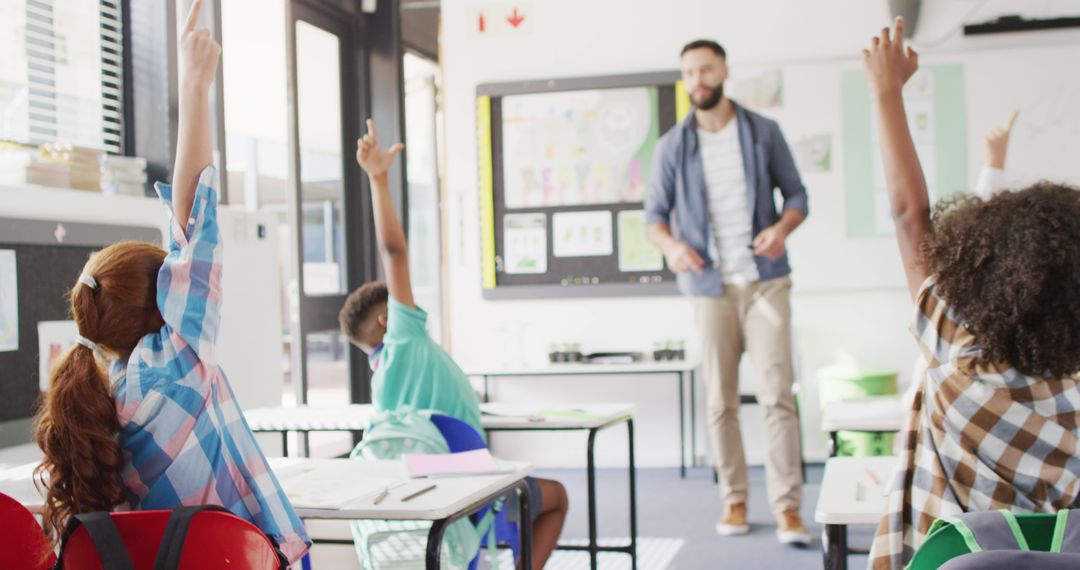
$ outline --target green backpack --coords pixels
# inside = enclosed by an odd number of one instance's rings
[[[430,420],[431,411],[420,412],[406,406],[393,411],[385,411],[373,419],[362,440],[350,453],[350,458],[368,460],[397,460],[407,453],[450,453],[447,444],[439,429]],[[361,566],[365,570],[424,569],[428,532],[432,523],[424,521],[358,520],[351,523],[354,542]],[[493,518],[489,515],[481,519],[477,529],[467,518],[456,521],[447,527],[442,544],[442,568],[466,570],[480,548],[480,538],[491,524]]]
[[[1038,567],[1048,569],[1063,567],[1075,568],[1080,551],[1080,510],[1064,510],[1054,513],[1016,514],[1004,510],[963,513],[959,515],[942,517],[934,521],[926,538],[907,566],[908,570],[935,570],[943,566],[961,568],[981,568],[988,559],[992,567]]]

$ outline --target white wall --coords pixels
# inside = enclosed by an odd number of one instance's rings
[[[472,8],[507,4],[443,0],[443,52],[447,149],[449,296],[448,312],[454,357],[466,366],[539,362],[551,342],[579,341],[586,351],[610,349],[649,349],[656,340],[694,337],[689,305],[679,297],[568,300],[486,301],[481,298],[480,245],[474,90],[482,83],[557,77],[589,76],[676,69],[680,46],[697,37],[715,38],[727,48],[733,74],[744,66],[855,59],[871,35],[889,22],[886,0],[712,0],[630,1],[534,0],[525,6],[531,26],[526,33],[479,37],[473,31]],[[914,350],[906,330],[911,311],[898,265],[883,280],[887,287],[801,290],[798,280],[813,271],[794,254],[794,322],[799,364],[805,392],[803,423],[808,457],[824,457],[824,439],[817,428],[815,371],[844,357],[909,375]],[[634,401],[638,402],[638,465],[675,465],[678,458],[674,384],[662,378],[629,379],[510,380],[495,386],[498,399]],[[1034,45],[1079,44],[1080,36],[1074,31],[964,38],[957,30],[961,23],[986,20],[1009,12],[1041,17],[1080,13],[1078,1],[1030,2],[924,1],[915,44],[927,56]],[[794,249],[814,249],[830,220],[842,220],[842,187],[820,187],[807,175],[811,214],[804,228],[793,235]],[[577,465],[584,460],[575,447],[502,434],[493,442],[498,454],[528,458],[540,465]],[[619,434],[600,444],[600,464],[621,464],[625,455]],[[744,409],[744,436],[749,450],[757,450],[761,427],[756,409]],[[845,263],[855,272],[885,249],[854,247]],[[988,126],[969,123],[969,155],[977,166],[979,133]],[[744,375],[744,389],[752,391],[752,382]],[[834,139],[834,157],[842,145]],[[834,99],[821,105],[839,107]]]

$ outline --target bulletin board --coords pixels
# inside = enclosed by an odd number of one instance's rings
[[[593,296],[675,294],[674,276],[665,266],[661,252],[647,240],[644,204],[658,141],[690,108],[676,72],[586,78],[558,79],[479,85],[477,95],[483,284],[484,298],[588,297]]]
[[[70,320],[67,296],[91,254],[110,244],[124,240],[137,240],[161,244],[161,232],[155,228],[118,226],[20,219],[0,218],[0,306],[0,390],[0,446],[12,443],[29,441],[29,420],[36,411],[40,395],[40,368],[39,324]]]

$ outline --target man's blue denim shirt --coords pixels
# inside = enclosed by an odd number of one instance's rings
[[[684,121],[671,128],[661,139],[654,154],[652,174],[645,204],[647,224],[668,223],[674,236],[690,245],[707,262],[701,274],[690,272],[676,275],[678,286],[683,295],[714,296],[723,294],[724,285],[710,253],[709,242],[713,236],[708,207],[708,199],[694,113],[690,112]],[[776,122],[744,108],[733,101],[744,165],[748,196],[747,203],[754,236],[777,222],[780,216],[774,200],[774,192],[778,188],[783,199],[781,210],[792,209],[808,214],[807,194],[786,141]],[[790,267],[786,253],[775,261],[761,256],[754,257],[761,280],[767,280],[790,275]]]

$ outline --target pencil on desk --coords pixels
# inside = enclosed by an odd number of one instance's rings
[[[404,502],[408,501],[431,490],[435,489],[437,485],[433,483],[433,484],[420,489],[402,498],[401,501]]]
[[[866,473],[872,483],[879,486],[882,484],[874,472],[868,467],[866,467],[865,470]]]

